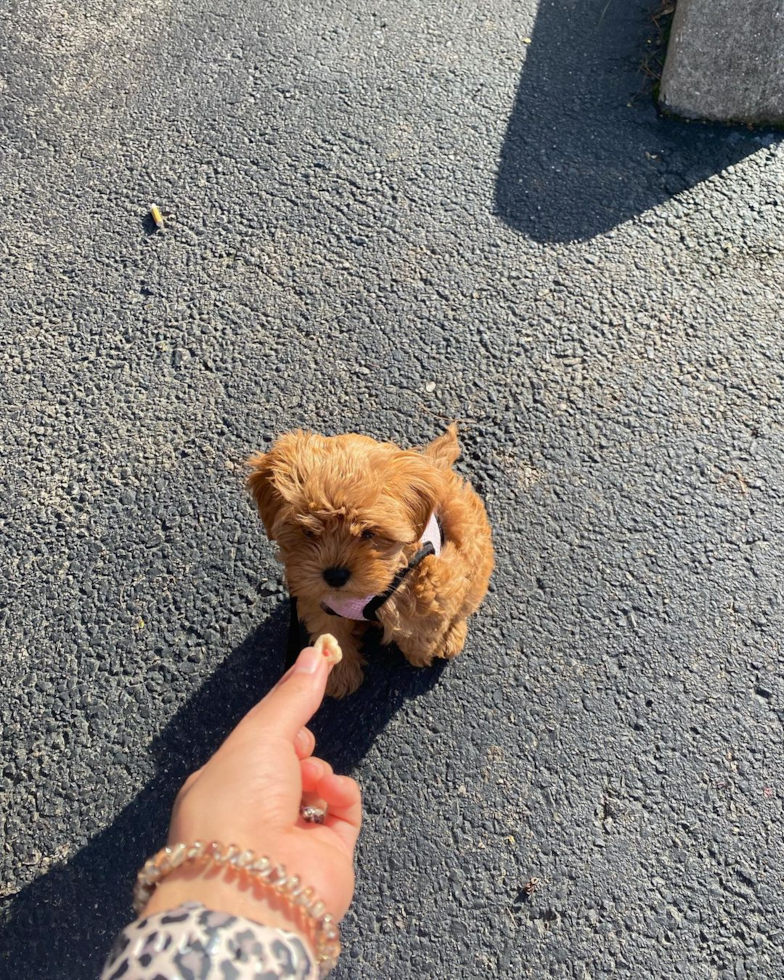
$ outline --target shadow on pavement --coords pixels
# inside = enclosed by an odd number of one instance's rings
[[[267,620],[233,651],[176,715],[151,746],[158,773],[108,827],[64,865],[56,867],[19,892],[10,902],[0,933],[0,978],[25,977],[34,980],[87,980],[98,975],[114,937],[131,917],[130,896],[134,875],[145,858],[162,844],[175,794],[188,774],[206,761],[238,721],[272,685],[283,671],[289,611],[288,603],[281,603]],[[319,741],[317,752],[342,773],[350,772],[366,753],[403,701],[434,686],[441,670],[418,671],[410,668],[396,651],[370,649],[366,682],[357,693],[341,702],[327,700],[311,725]]]
[[[661,43],[653,17],[662,6],[660,0],[541,0],[501,153],[495,189],[495,213],[511,227],[542,243],[588,240],[652,208],[739,161],[780,136],[734,128],[685,122],[658,116],[644,68]]]

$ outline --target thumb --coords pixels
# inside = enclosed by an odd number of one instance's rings
[[[264,730],[293,741],[300,729],[306,725],[318,709],[324,697],[326,685],[331,666],[328,656],[312,647],[307,647],[302,650],[293,666],[263,700],[252,709],[240,725],[243,729],[246,724]]]

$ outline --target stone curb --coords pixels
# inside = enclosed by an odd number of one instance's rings
[[[678,0],[670,38],[660,91],[660,104],[668,112],[688,118],[762,125],[784,125],[784,0]]]

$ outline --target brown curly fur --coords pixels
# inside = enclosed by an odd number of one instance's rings
[[[370,624],[335,617],[321,609],[331,596],[361,597],[382,592],[416,552],[430,514],[435,510],[443,527],[445,543],[440,555],[426,558],[377,613],[385,644],[395,642],[413,666],[428,666],[435,657],[454,658],[462,649],[467,635],[467,618],[476,611],[486,593],[493,566],[491,533],[483,503],[474,490],[451,469],[460,453],[455,426],[421,450],[406,450],[356,434],[327,437],[305,432],[286,433],[267,453],[250,456],[248,486],[255,499],[269,538],[278,544],[289,587],[311,639],[326,631],[335,635],[343,650],[343,659],[330,676],[329,693],[339,698],[356,690],[362,680],[361,639]],[[352,576],[340,590],[330,589],[322,575],[330,566],[348,569]]]

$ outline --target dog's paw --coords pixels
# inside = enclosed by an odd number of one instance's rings
[[[421,650],[404,650],[403,652],[408,663],[417,668],[423,668],[432,666],[435,654],[431,649],[423,649]]]
[[[432,666],[435,659],[451,659],[455,657],[462,651],[467,634],[467,623],[464,619],[452,624],[440,640],[433,644],[422,645],[413,647],[406,646],[402,651],[408,662],[413,666],[420,668]]]
[[[464,646],[467,634],[467,621],[463,620],[452,625],[445,636],[442,648],[439,656],[445,659],[451,659],[457,656],[462,650]]]
[[[359,662],[344,658],[341,662],[337,663],[333,668],[328,679],[326,690],[328,696],[338,699],[345,697],[355,692],[361,684],[363,679],[363,671]]]

